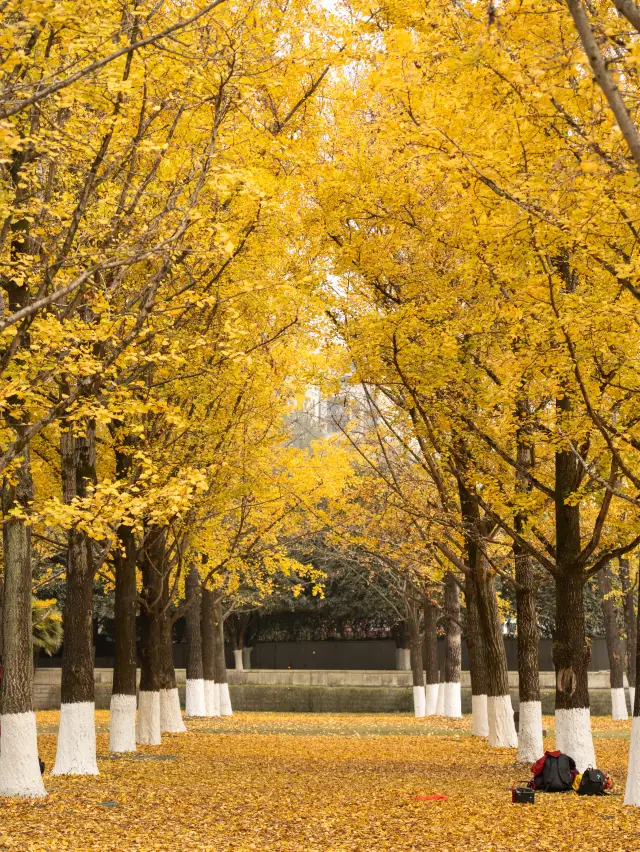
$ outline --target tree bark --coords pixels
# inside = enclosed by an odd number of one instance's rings
[[[636,690],[632,712],[632,726],[630,742],[627,779],[625,791],[624,804],[640,807],[640,689]],[[640,596],[638,594],[636,620],[636,636],[640,628]],[[640,643],[637,642],[635,672],[640,671]]]
[[[219,696],[216,698],[216,673],[214,624],[215,614],[215,601],[213,591],[203,586],[202,591],[201,614],[201,633],[202,655],[205,701],[205,715],[210,716],[219,716]]]
[[[163,633],[163,577],[165,558],[165,529],[151,525],[146,532],[140,555],[142,582],[140,617],[141,629],[140,656],[141,667],[137,736],[138,743],[147,744],[160,744],[161,738],[160,713],[160,699]]]
[[[461,510],[465,531],[465,541],[469,567],[473,581],[478,614],[478,619],[484,646],[487,677],[487,707],[489,744],[495,747],[504,746],[513,747],[518,746],[509,687],[506,653],[496,595],[493,573],[489,566],[484,548],[482,526],[478,502],[475,495],[459,478],[458,484]]]
[[[637,629],[635,603],[635,584],[631,583],[628,560],[624,557],[620,562],[619,569],[623,595],[623,612],[625,621],[626,641],[625,661],[629,688],[631,713],[633,713],[635,695],[636,677]]]
[[[205,699],[201,631],[201,585],[199,572],[196,566],[192,565],[186,577],[185,586],[186,603],[187,607],[186,616],[187,657],[186,674],[186,715],[196,717],[205,716]]]
[[[579,464],[571,451],[557,451],[555,458],[556,585],[556,620],[553,647],[553,655],[556,674],[556,747],[574,758],[580,772],[590,765],[596,765],[590,722],[588,679],[590,650],[586,641],[584,609],[584,572],[578,562],[581,551],[580,530],[580,507],[570,500],[580,480]],[[557,401],[556,406],[560,414],[570,411],[572,402],[566,397]]]
[[[98,774],[96,756],[94,710],[93,610],[92,605],[94,570],[91,540],[85,532],[75,527],[68,532],[68,558],[66,580],[66,597],[63,616],[64,632],[61,681],[61,712],[56,759],[52,774]],[[73,434],[70,428],[63,432],[61,438],[61,465],[64,502],[70,503],[74,497],[85,499],[96,482],[95,422],[90,419],[85,422],[85,434]]]
[[[624,663],[617,614],[617,608],[612,595],[613,590],[611,570],[608,565],[597,573],[598,588],[600,593],[607,648],[610,668],[610,683],[612,707],[612,719],[623,720],[628,718],[624,685]]]
[[[445,632],[445,666],[444,681],[445,685],[444,704],[444,715],[448,717],[457,718],[461,716],[461,688],[460,684],[461,668],[461,640],[459,588],[452,572],[446,572],[444,579],[445,590],[444,594]]]
[[[438,608],[428,595],[425,595],[423,602],[424,633],[423,646],[423,658],[426,678],[425,695],[425,715],[434,715],[436,711],[439,679],[439,673],[437,651],[437,632]]]
[[[161,671],[160,676],[160,721],[162,733],[181,733],[187,731],[182,716],[173,657],[173,624],[168,604],[168,572],[166,570],[163,585],[163,591],[162,644],[160,656]]]
[[[407,599],[405,603],[407,615],[407,621],[409,636],[411,669],[412,673],[413,695],[414,713],[415,717],[425,717],[425,701],[424,678],[422,659],[422,646],[419,625],[419,608],[413,600]]]
[[[136,730],[135,726],[137,662],[136,651],[136,617],[137,601],[136,572],[137,552],[133,530],[130,526],[120,525],[117,532],[118,539],[114,555],[115,575],[115,654],[112,693],[110,705],[110,752],[128,752],[136,750]]]
[[[3,668],[0,695],[0,710],[3,735],[0,756],[0,796],[42,797],[46,795],[38,763],[36,723],[32,700],[33,682],[32,619],[31,613],[32,577],[30,529],[22,516],[6,517],[10,510],[26,511],[33,494],[29,450],[28,446],[10,484],[5,478],[2,491],[4,570],[3,622],[4,641],[2,663]]]
[[[473,578],[470,573],[465,576],[464,592],[466,611],[466,639],[469,661],[472,697],[472,735],[484,737],[488,736],[487,686],[486,656],[483,636],[479,620],[477,605],[477,595]]]
[[[216,684],[219,688],[219,703],[220,715],[224,716],[228,716],[232,715],[232,708],[228,686],[224,644],[224,621],[222,609],[222,604],[220,600],[215,602],[214,610],[214,627],[215,649],[216,675]]]

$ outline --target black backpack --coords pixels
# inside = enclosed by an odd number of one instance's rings
[[[559,756],[547,755],[543,768],[540,789],[546,792],[565,792],[572,789],[572,777],[571,770],[575,770],[576,766],[575,762],[572,758],[565,754],[560,754]]]
[[[601,770],[592,768],[587,768],[582,775],[579,787],[577,791],[579,795],[604,795],[605,789],[606,779],[604,774]]]

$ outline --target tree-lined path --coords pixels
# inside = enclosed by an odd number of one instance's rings
[[[107,786],[116,770],[124,790],[154,762],[129,758],[183,737],[197,754],[199,720],[233,716],[225,659],[225,634],[240,668],[250,651],[252,614],[296,609],[320,615],[326,594],[348,587],[353,609],[332,619],[346,633],[357,622],[396,638],[398,665],[410,667],[415,717],[461,719],[462,640],[468,653],[472,698],[471,740],[451,738],[442,746],[528,765],[544,748],[538,653],[540,634],[553,639],[555,745],[584,769],[608,757],[595,748],[588,679],[592,638],[602,626],[609,658],[612,721],[629,729],[626,793],[612,805],[622,826],[640,804],[640,694],[636,686],[640,522],[640,85],[640,7],[632,0],[446,0],[367,3],[356,0],[211,0],[6,0],[0,4],[0,460],[2,525],[1,599],[0,798],[39,801]],[[33,681],[37,613],[45,611],[52,639],[62,639],[60,709],[54,755],[46,738],[48,775],[40,776]],[[95,724],[95,656],[105,637],[113,644],[108,744]],[[519,721],[514,720],[504,631],[517,637]],[[181,707],[172,646],[178,638],[186,645],[186,703]],[[354,763],[380,781],[390,764]],[[176,784],[181,761],[158,761]],[[383,602],[385,624],[374,625],[372,601]],[[213,753],[207,773],[226,770]],[[437,637],[444,638],[444,660],[436,658]],[[240,785],[224,782],[240,801]]]
[[[109,759],[106,754],[108,720],[105,711],[97,716],[100,780],[48,778],[49,798],[41,803],[7,803],[0,829],[0,845],[17,850],[103,850],[109,852],[125,849],[207,852],[263,848],[293,852],[435,849],[454,852],[464,848],[513,852],[574,849],[577,836],[594,851],[636,849],[638,828],[634,810],[619,808],[619,797],[582,799],[574,795],[540,797],[536,807],[511,806],[508,787],[517,775],[510,752],[493,749],[471,736],[469,719],[426,724],[406,716],[242,713],[230,720],[197,722],[187,734],[168,737],[161,747],[146,747],[138,757],[164,759]],[[622,724],[596,718],[594,726],[598,752],[616,777],[624,774],[628,732]],[[39,716],[45,758],[53,756],[56,713],[44,713]],[[422,801],[416,796],[447,795],[448,801]]]

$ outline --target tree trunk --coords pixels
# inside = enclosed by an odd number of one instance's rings
[[[215,621],[214,626],[215,648],[216,674],[216,684],[218,687],[220,715],[225,716],[232,716],[232,708],[227,679],[227,672],[225,659],[224,640],[224,622],[222,608],[222,602],[219,600],[215,603],[214,610]]]
[[[215,607],[214,594],[212,590],[202,587],[201,616],[201,635],[205,706],[205,715],[210,717],[220,715],[219,707],[216,698],[216,683],[215,674],[216,670],[215,657],[215,642],[214,629]]]
[[[422,651],[419,624],[419,609],[414,601],[406,599],[407,621],[409,636],[413,691],[414,717],[425,717],[425,701],[424,678],[422,659]]]
[[[115,574],[115,654],[113,684],[110,708],[110,740],[109,747],[111,752],[131,752],[136,750],[136,677],[137,673],[136,646],[136,615],[137,603],[136,570],[137,552],[133,530],[130,526],[122,525],[118,529],[118,540],[114,554]]]
[[[537,622],[535,572],[531,557],[514,543],[516,591],[517,633],[519,688],[519,712],[518,757],[519,762],[532,763],[544,753],[542,729],[542,709],[540,697],[538,652],[539,646],[539,636]]]
[[[612,716],[613,720],[624,720],[628,718],[624,685],[624,665],[620,635],[618,626],[617,609],[612,593],[613,591],[611,570],[608,565],[597,573],[598,588],[600,593],[607,648],[610,667],[610,688],[611,692]]]
[[[66,597],[63,616],[64,634],[61,681],[61,706],[56,759],[52,774],[98,774],[96,755],[93,655],[93,616],[92,603],[94,572],[91,541],[86,533],[73,527],[68,533],[68,559],[66,579]],[[61,464],[64,502],[70,503],[75,495],[80,499],[86,498],[96,480],[95,421],[89,420],[86,424],[86,433],[74,435],[69,429],[61,434]]]
[[[532,557],[516,540],[513,545],[516,588],[519,695],[518,761],[524,763],[533,763],[543,754],[542,711],[540,698],[538,653],[539,637],[537,622],[535,572]],[[534,463],[533,438],[529,424],[530,407],[526,399],[521,398],[517,406],[520,419],[517,435],[517,460],[522,469],[516,472],[516,492],[525,495],[531,491],[531,484],[523,471],[533,469]],[[517,512],[515,519],[515,529],[520,534],[524,533],[527,518],[523,512]]]
[[[486,655],[484,644],[484,639],[480,625],[477,604],[477,595],[473,578],[470,573],[465,576],[464,592],[466,611],[466,639],[469,661],[472,697],[472,734],[476,736],[487,737],[489,732],[488,723]]]
[[[33,496],[29,451],[28,447],[24,450],[22,462],[12,476],[12,483],[5,479],[2,492],[4,568],[3,628],[4,640],[2,663],[3,668],[0,696],[0,722],[2,733],[0,755],[0,796],[41,797],[46,795],[39,767],[35,715],[32,701],[33,681],[32,619],[31,610],[32,580],[30,528],[21,516],[7,517],[8,511],[25,509]]]
[[[518,741],[515,726],[509,686],[506,653],[493,576],[488,569],[484,553],[479,547],[475,578],[480,622],[484,636],[487,672],[487,704],[489,732],[488,737],[489,745],[496,747],[517,747]]]
[[[484,645],[487,679],[488,742],[492,747],[517,747],[517,740],[509,687],[506,653],[496,596],[493,574],[489,567],[484,548],[479,506],[475,494],[466,487],[460,479],[458,484],[462,517],[465,529],[465,543],[470,571],[473,579],[479,626]]]
[[[185,583],[186,605],[187,605],[186,618],[187,655],[186,676],[186,717],[201,717],[206,716],[201,631],[201,585],[199,571],[193,564],[187,575]]]
[[[159,745],[161,741],[160,700],[163,630],[163,614],[162,610],[163,590],[163,576],[165,557],[165,530],[156,526],[150,526],[146,533],[140,558],[142,578],[141,606],[140,613],[141,631],[140,654],[141,668],[137,732],[137,742],[141,744]]]
[[[423,658],[426,678],[425,695],[425,715],[430,716],[435,714],[437,707],[437,702],[439,678],[439,673],[437,653],[437,631],[438,607],[426,595],[423,602],[424,629]]]
[[[396,670],[403,671],[409,671],[411,668],[411,662],[408,630],[408,626],[405,620],[395,624],[392,628],[392,634],[396,643]]]
[[[445,717],[456,718],[461,718],[461,641],[459,589],[454,576],[451,572],[446,572],[444,579],[445,590],[444,596],[445,628],[446,626],[445,643],[444,706],[443,710]]]
[[[556,620],[553,647],[553,655],[556,674],[556,748],[574,758],[579,772],[590,766],[596,766],[590,720],[588,681],[588,668],[590,653],[585,634],[584,599],[584,571],[576,564],[581,551],[580,532],[580,507],[567,502],[579,481],[578,463],[571,451],[560,451],[555,456],[556,586]],[[557,409],[566,410],[570,409],[570,400],[564,399],[557,402]]]
[[[443,652],[441,660],[439,660],[439,681],[435,716],[444,716],[445,685],[445,655]]]
[[[632,726],[629,750],[628,769],[624,800],[624,804],[640,807],[640,689],[635,694],[634,704],[632,710]],[[640,595],[637,597],[636,636],[640,627]],[[640,643],[637,643],[635,672],[640,671]]]
[[[136,694],[137,664],[136,631],[137,593],[137,551],[133,527],[122,523],[117,529],[117,543],[114,551],[115,591],[114,617],[115,621],[115,655],[112,693],[110,705],[110,735],[109,748],[111,752],[131,752],[136,750]],[[116,450],[116,475],[119,481],[128,481],[131,471],[131,451],[125,448]]]
[[[172,622],[168,608],[168,573],[164,582],[162,632],[160,691],[160,717],[161,733],[182,733],[187,730],[182,717],[179,693],[177,686],[175,668],[173,660],[173,649]]]
[[[629,689],[630,706],[632,715],[635,701],[636,671],[637,629],[635,610],[635,584],[631,583],[628,560],[621,557],[619,566],[623,595],[623,610],[625,622],[626,642],[625,660]]]

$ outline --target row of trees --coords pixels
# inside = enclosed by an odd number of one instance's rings
[[[514,2],[500,7],[458,2],[323,5],[194,3],[187,18],[170,4],[107,3],[99,20],[74,0],[42,6],[9,1],[1,11],[9,35],[3,42],[0,116],[3,151],[1,230],[3,415],[4,677],[0,703],[4,741],[29,743],[29,786],[15,747],[0,751],[0,789],[38,794],[27,634],[33,535],[67,541],[60,772],[86,765],[70,758],[92,726],[91,593],[95,572],[111,573],[116,586],[118,643],[132,673],[132,613],[139,598],[143,623],[140,719],[147,719],[160,683],[169,613],[197,611],[198,587],[231,592],[249,583],[268,593],[278,572],[317,582],[311,566],[291,557],[296,540],[321,533],[329,547],[377,576],[386,572],[421,592],[441,582],[450,635],[442,701],[455,713],[459,696],[458,589],[464,595],[476,729],[497,746],[516,746],[496,576],[514,588],[519,648],[521,756],[542,746],[535,600],[539,589],[553,587],[557,747],[573,756],[581,769],[595,761],[589,714],[584,586],[595,577],[608,601],[606,570],[619,572],[637,548],[640,472],[637,190],[640,161],[636,61],[640,14],[634,2]],[[286,446],[283,424],[290,399],[313,381],[335,389],[343,376],[360,390],[347,396],[339,436],[312,457]],[[635,704],[626,802],[640,805],[640,694]],[[416,701],[433,702],[414,652]],[[197,645],[198,618],[191,614],[190,647]],[[131,680],[115,694],[133,697]],[[416,637],[417,604],[408,624]]]
[[[55,774],[96,774],[92,617],[94,580],[115,589],[116,652],[109,747],[117,752],[160,741],[161,730],[183,730],[171,655],[171,625],[186,614],[190,644],[188,713],[208,713],[229,710],[222,653],[220,600],[250,588],[266,595],[282,579],[293,588],[314,583],[318,573],[288,557],[288,550],[314,519],[300,508],[317,505],[323,463],[302,468],[301,452],[287,447],[284,420],[292,399],[303,390],[316,358],[307,327],[315,311],[310,301],[311,259],[304,249],[296,202],[296,176],[314,139],[321,85],[349,34],[314,2],[233,4],[220,0],[187,4],[106,1],[97,15],[92,3],[8,1],[0,9],[0,282],[2,295],[0,371],[3,570],[0,795],[42,796],[32,699],[31,604],[34,568],[64,578],[62,699]],[[136,735],[136,612],[141,621],[139,705]]]
[[[465,596],[472,688],[477,708],[486,706],[489,743],[516,745],[495,577],[502,576],[515,588],[519,650],[521,755],[531,757],[542,748],[535,598],[538,587],[552,587],[555,600],[554,637],[556,746],[574,757],[580,769],[596,763],[590,727],[584,585],[595,577],[606,600],[613,570],[624,584],[626,562],[638,547],[639,423],[637,416],[638,381],[637,192],[640,158],[635,61],[639,35],[640,14],[635,3],[534,3],[520,0],[503,6],[459,3],[387,4],[368,21],[375,54],[334,91],[325,157],[308,183],[314,203],[307,218],[333,274],[326,278],[327,333],[344,353],[343,370],[359,388],[342,431],[362,464],[351,502],[336,507],[336,529],[351,531],[358,549],[424,587],[429,578],[452,578]],[[640,805],[640,697],[636,696],[626,802]]]

